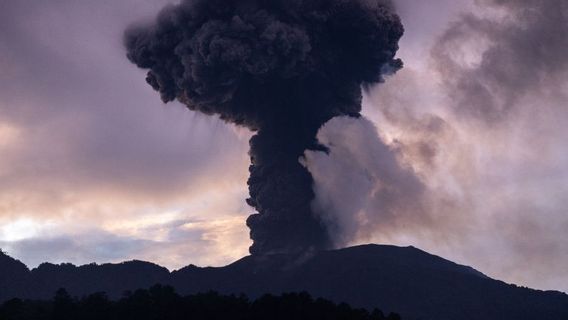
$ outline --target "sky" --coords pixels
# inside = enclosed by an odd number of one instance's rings
[[[528,287],[568,291],[568,150],[565,143],[568,132],[568,3],[562,0],[399,0],[394,3],[406,29],[398,54],[406,66],[381,84],[365,88],[362,119],[339,118],[331,120],[318,133],[319,140],[331,146],[329,155],[307,151],[303,162],[314,177],[315,206],[325,219],[334,220],[337,247],[370,242],[414,246],[476,269],[492,277]],[[102,263],[138,259],[154,262],[174,270],[189,264],[221,266],[246,255],[250,243],[244,219],[254,211],[247,205],[248,143],[251,132],[193,112],[175,102],[164,105],[144,80],[144,72],[128,62],[122,43],[123,31],[132,23],[151,19],[169,0],[76,1],[0,0],[0,248],[33,268],[42,262]]]

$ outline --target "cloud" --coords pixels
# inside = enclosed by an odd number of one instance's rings
[[[491,9],[491,15],[468,13],[464,14],[445,31],[432,48],[432,56],[435,67],[452,102],[452,106],[458,115],[473,118],[489,124],[499,125],[519,113],[526,106],[522,101],[528,97],[540,97],[538,106],[530,105],[531,112],[547,112],[561,101],[566,101],[566,87],[558,84],[566,82],[568,63],[568,4],[564,1],[523,0],[519,1],[503,0],[481,0],[479,4]],[[553,106],[549,105],[551,99],[555,100]]]
[[[68,262],[79,265],[94,262],[117,262],[134,259],[150,261],[175,269],[183,267],[191,263],[202,266],[219,265],[238,259],[247,249],[249,243],[242,217],[226,216],[212,219],[192,218],[169,220],[173,216],[164,215],[154,217],[166,222],[155,222],[146,224],[142,221],[128,225],[101,225],[78,226],[73,221],[39,225],[30,220],[16,222],[0,230],[0,246],[10,254],[26,262],[29,267],[34,267],[43,262],[61,263]],[[9,238],[18,227],[28,227],[27,233],[18,233],[16,238]]]
[[[224,263],[231,261],[235,254],[245,254],[249,241],[243,219],[252,211],[245,204],[249,133],[229,127],[217,119],[195,115],[178,104],[165,106],[155,97],[138,70],[129,66],[122,44],[123,31],[131,22],[149,18],[168,1],[99,1],[95,3],[70,1],[40,2],[10,0],[2,4],[0,15],[0,84],[0,226],[5,227],[26,220],[36,226],[50,226],[33,235],[23,234],[1,245],[26,263],[34,264],[39,260],[84,262],[131,257],[152,257],[169,267],[180,266],[184,262]],[[191,240],[177,255],[161,256],[162,247],[154,244],[155,240],[132,234],[133,227],[117,229],[115,224],[124,221],[141,224],[143,220],[163,221],[172,210],[178,212],[175,219],[241,219],[243,228],[236,228],[242,236],[244,249],[237,245],[231,254],[216,245],[234,238],[221,231],[214,244],[202,244],[206,251],[188,250]],[[54,245],[51,251],[41,251],[51,241]],[[180,248],[181,243],[170,242],[172,247]],[[99,251],[111,252],[115,245],[116,256]]]

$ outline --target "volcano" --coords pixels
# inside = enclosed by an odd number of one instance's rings
[[[226,294],[245,294],[251,298],[256,298],[263,294],[307,291],[311,295],[370,309],[376,307],[387,312],[397,312],[404,319],[461,319],[508,320],[529,319],[568,320],[568,295],[555,291],[541,291],[518,286],[493,279],[470,267],[457,264],[413,247],[403,247],[370,244],[341,249],[297,254],[254,255],[245,257],[224,267],[201,267],[190,265],[179,270],[170,272],[165,268],[147,262],[135,261],[112,264],[74,266],[70,264],[57,265],[45,263],[30,271],[20,262],[5,255],[0,256],[0,300],[4,301],[14,297],[36,299],[50,299],[58,288],[66,288],[71,295],[80,296],[95,292],[105,292],[112,298],[118,298],[127,290],[146,288],[158,283],[174,286],[179,294],[215,291]]]

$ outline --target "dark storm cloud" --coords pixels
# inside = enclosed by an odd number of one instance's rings
[[[186,0],[179,5],[166,7],[159,15],[154,25],[132,27],[126,32],[125,41],[129,59],[143,69],[148,69],[147,82],[159,93],[164,102],[178,100],[192,110],[219,116],[225,121],[246,127],[257,132],[250,140],[251,175],[248,181],[250,196],[247,202],[259,211],[247,220],[254,243],[249,250],[254,254],[330,247],[330,237],[326,228],[309,207],[314,194],[311,188],[313,181],[309,173],[298,161],[306,149],[321,150],[315,139],[318,128],[331,118],[341,115],[357,116],[361,108],[361,84],[381,82],[383,73],[392,73],[401,67],[401,61],[394,58],[403,29],[397,16],[390,11],[390,5],[356,0],[283,1],[200,1]]]
[[[558,85],[566,76],[568,62],[568,2],[561,0],[480,0],[480,5],[497,9],[498,18],[471,13],[465,14],[448,29],[433,47],[432,55],[438,70],[442,75],[446,88],[458,114],[480,120],[488,124],[495,124],[507,120],[516,114],[523,105],[521,101],[529,95],[555,95],[561,99],[566,99],[566,92],[558,90]],[[536,104],[534,108],[536,112],[544,111],[546,106]]]

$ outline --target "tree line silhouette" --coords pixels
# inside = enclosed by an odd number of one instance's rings
[[[245,295],[223,295],[213,292],[182,296],[176,293],[172,286],[155,285],[151,288],[125,292],[121,299],[114,301],[108,298],[106,294],[101,292],[79,298],[73,297],[64,289],[59,289],[51,300],[24,300],[16,298],[7,301],[0,306],[0,320],[101,320],[180,320],[184,319],[201,320],[233,319],[238,320],[259,320],[263,319],[277,320],[302,319],[341,320],[401,320],[397,314],[392,313],[386,316],[377,308],[370,312],[365,309],[354,308],[345,303],[337,304],[321,298],[315,299],[305,292],[297,293],[286,293],[279,296],[267,294],[255,300],[249,300]]]

